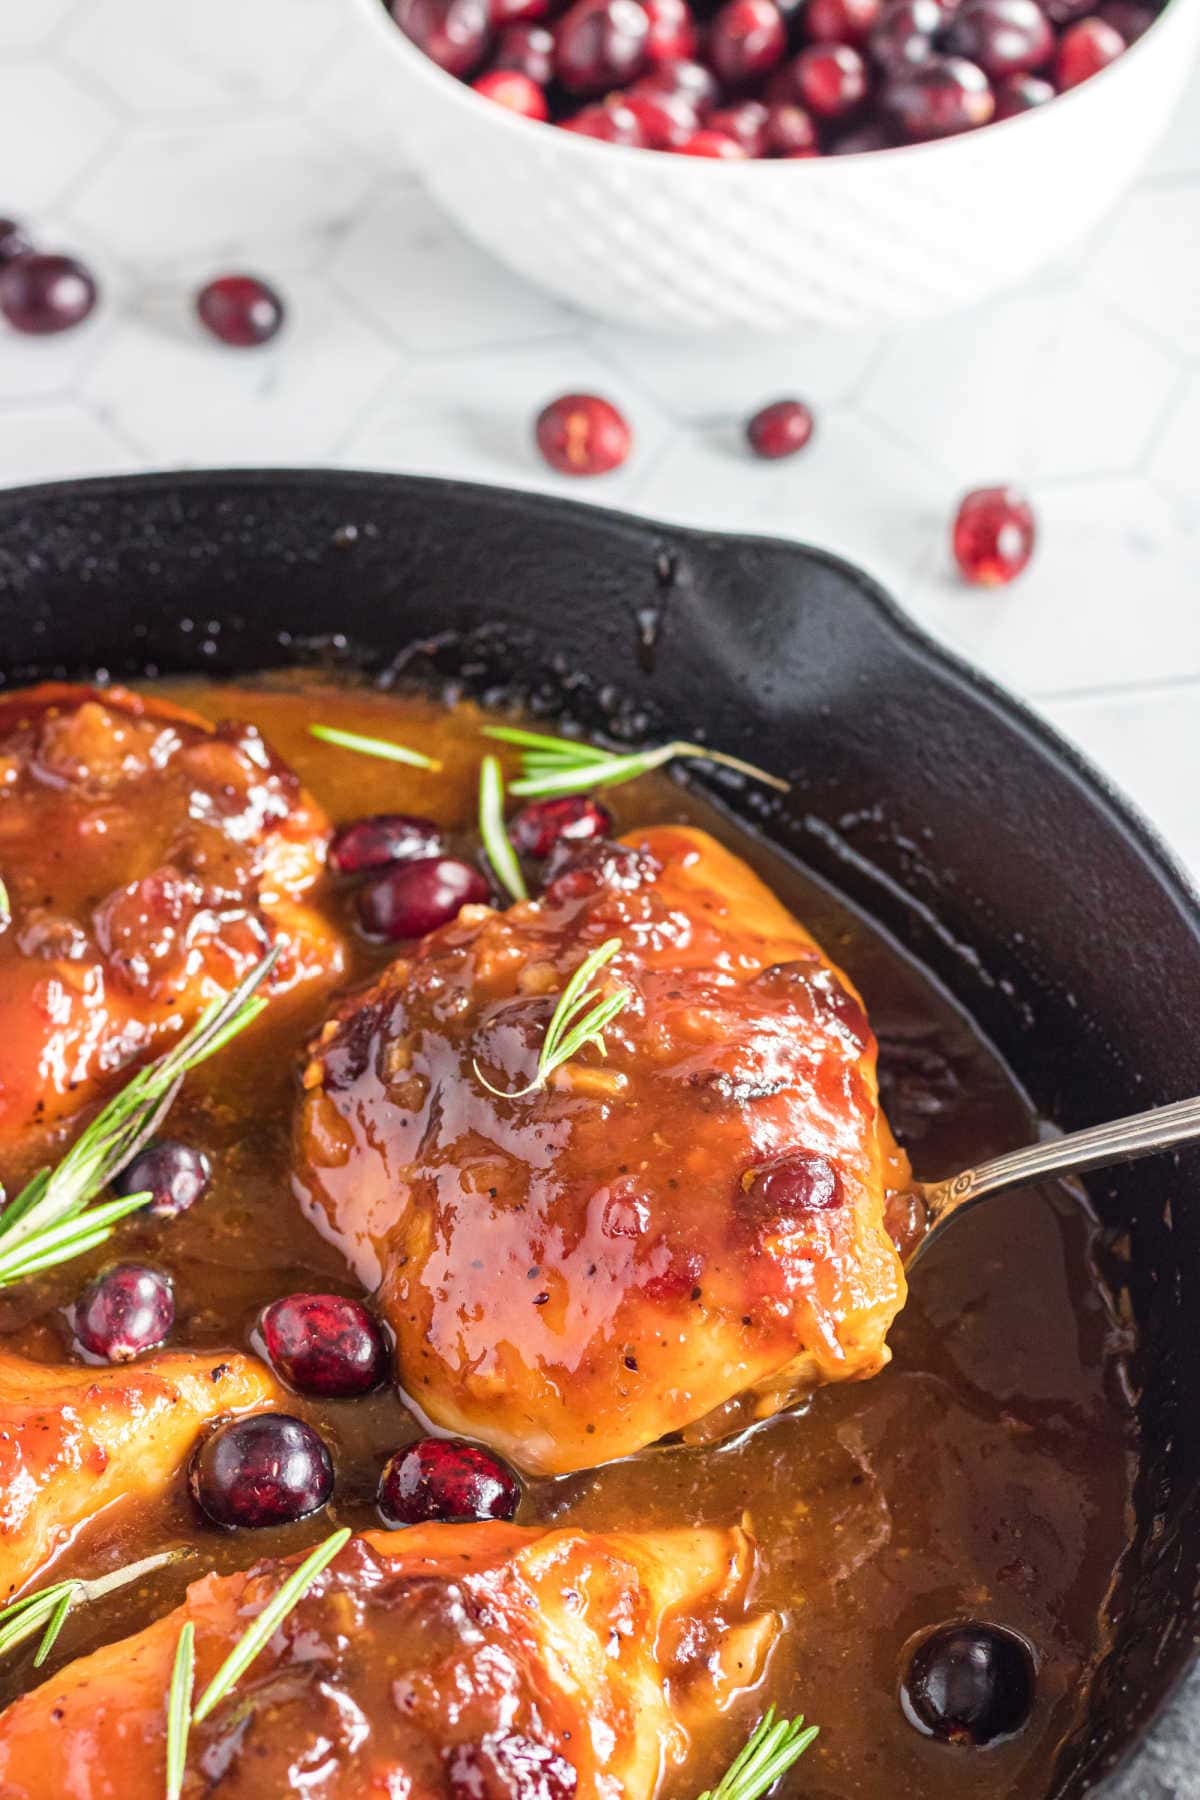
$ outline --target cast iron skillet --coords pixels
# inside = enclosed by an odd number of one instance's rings
[[[182,671],[228,675],[291,661],[353,660],[387,680],[411,673],[459,677],[476,693],[512,693],[615,735],[701,737],[793,776],[793,793],[784,802],[705,776],[724,803],[833,882],[904,941],[981,1021],[1044,1113],[1069,1129],[1200,1090],[1200,906],[1147,828],[1041,723],[920,635],[864,575],[824,553],[772,541],[709,536],[502,490],[378,475],[258,472],[164,476],[54,485],[0,495],[0,588],[4,681],[105,669],[115,677]],[[1200,1674],[1160,1712],[1200,1644],[1200,1257],[1199,1156],[1195,1151],[1094,1181],[1091,1192],[1104,1221],[1131,1234],[1130,1299],[1141,1329],[1140,1406],[1147,1450],[1136,1547],[1120,1580],[1120,1630],[1097,1680],[1089,1728],[1065,1751],[1046,1799],[1166,1800],[1200,1794]]]

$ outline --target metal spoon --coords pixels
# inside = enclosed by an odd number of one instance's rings
[[[907,1260],[910,1270],[949,1222],[992,1194],[1051,1175],[1058,1175],[1135,1160],[1181,1143],[1200,1138],[1200,1096],[1156,1108],[1003,1155],[940,1182],[916,1185],[926,1207],[927,1231]]]

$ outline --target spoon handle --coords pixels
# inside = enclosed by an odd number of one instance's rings
[[[946,1181],[928,1184],[923,1189],[930,1231],[960,1209],[992,1193],[1048,1176],[1130,1161],[1200,1137],[1200,1096],[1149,1110],[1009,1153],[964,1171]]]

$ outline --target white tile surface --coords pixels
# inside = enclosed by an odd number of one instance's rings
[[[1141,803],[1200,875],[1200,295],[1200,77],[1142,179],[1087,246],[1070,248],[1022,291],[955,320],[893,333],[675,343],[578,318],[495,264],[438,214],[403,163],[400,119],[379,57],[348,23],[348,0],[37,0],[0,0],[0,211],[24,215],[49,247],[77,247],[101,274],[106,299],[94,322],[62,339],[31,341],[0,332],[0,482],[159,464],[329,462],[462,475],[639,508],[684,522],[805,538],[856,559],[885,581],[928,629],[1036,702]],[[965,487],[1006,478],[1028,484],[1040,519],[1040,549],[1024,579],[1000,594],[968,591],[947,568],[949,517]],[[543,468],[530,441],[535,410],[556,392],[584,386],[606,393],[626,410],[637,439],[629,465],[601,481],[574,483]],[[203,278],[244,266],[277,281],[290,307],[287,333],[264,353],[230,353],[199,335],[189,305]],[[750,461],[739,436],[747,413],[787,392],[811,401],[818,432],[801,458],[775,465]]]

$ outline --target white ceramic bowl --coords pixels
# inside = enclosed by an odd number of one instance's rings
[[[1175,0],[1140,41],[1101,74],[1039,109],[955,139],[876,153],[794,161],[721,162],[624,148],[521,119],[442,72],[403,35],[379,0],[352,0],[353,10],[376,46],[381,80],[392,83],[397,130],[432,194],[472,237],[533,281],[589,311],[630,324],[679,332],[743,326],[776,331],[807,325],[858,327],[946,312],[1012,283],[1092,226],[1131,180],[1168,120],[1190,71],[1200,33],[1200,0]]]

